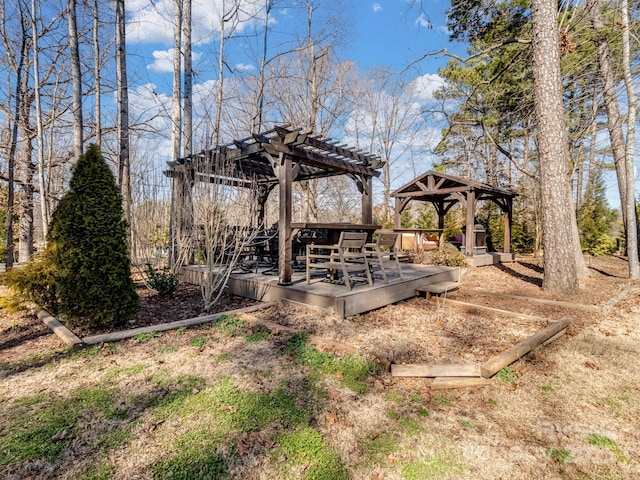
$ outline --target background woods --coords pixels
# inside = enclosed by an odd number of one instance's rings
[[[171,193],[187,196],[189,178],[166,178],[166,162],[287,123],[352,146],[386,161],[381,177],[374,182],[375,221],[388,226],[394,219],[390,193],[400,185],[432,168],[516,191],[519,195],[514,205],[513,248],[521,252],[552,252],[548,227],[546,198],[564,188],[567,223],[572,227],[559,241],[570,244],[576,279],[584,270],[579,249],[594,255],[629,249],[629,276],[638,277],[634,159],[637,51],[635,5],[597,0],[562,3],[559,11],[546,13],[543,21],[558,28],[545,52],[536,34],[535,9],[527,1],[475,2],[452,1],[447,19],[452,49],[459,43],[469,50],[465,59],[451,55],[438,71],[429,71],[430,44],[400,69],[382,65],[365,69],[346,53],[355,36],[348,26],[356,7],[346,2],[267,0],[221,0],[207,7],[187,0],[100,3],[53,0],[0,0],[0,67],[4,81],[0,86],[0,153],[2,254],[7,265],[28,260],[44,243],[52,213],[68,186],[72,166],[88,144],[96,142],[116,176],[130,232],[129,243],[134,260],[175,253],[168,243],[171,231],[194,232],[196,227],[184,224],[170,203]],[[357,191],[350,180],[338,177],[301,182],[294,192],[294,221],[359,221]],[[535,85],[537,68],[547,68],[556,50],[559,72],[555,79],[562,116],[560,153],[552,156],[560,171],[557,184],[544,183],[548,162]],[[500,214],[485,204],[478,218],[488,229],[492,245],[498,248],[502,239]],[[429,206],[417,206],[403,214],[403,226],[428,226],[434,218]],[[464,213],[453,210],[447,217],[447,231],[456,232]],[[269,201],[266,214],[267,224],[276,221],[274,201]],[[420,2],[410,2],[405,18],[419,14]],[[565,276],[567,261],[560,261]]]

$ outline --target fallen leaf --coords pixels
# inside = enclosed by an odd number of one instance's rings
[[[378,473],[374,474],[372,474],[371,478],[370,476],[370,480],[384,480],[384,476],[382,474]]]
[[[237,449],[239,454],[241,455],[245,455],[249,453],[249,449],[242,439],[239,439],[237,442]]]
[[[232,413],[236,413],[238,409],[238,407],[236,406],[223,405],[218,409],[221,411],[228,411]]]
[[[282,462],[286,461],[286,456],[284,455],[282,455],[278,457],[278,462],[282,463]]]
[[[584,363],[585,367],[596,370],[598,370],[600,369],[599,366],[594,363],[590,362],[591,361],[587,361]]]
[[[331,401],[336,401],[340,399],[341,395],[339,390],[335,389],[330,389],[328,393],[328,396]]]
[[[343,378],[344,374],[342,371],[337,371],[336,374],[335,374],[337,378]]]
[[[337,419],[337,413],[334,411],[333,411],[326,414],[326,420],[327,426],[331,426],[336,423]]]

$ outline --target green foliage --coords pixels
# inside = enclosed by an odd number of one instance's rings
[[[438,265],[454,267],[463,267],[467,266],[467,261],[465,257],[455,246],[445,243],[431,253],[431,261],[434,265]]]
[[[595,433],[590,433],[592,434],[588,434],[586,438],[590,445],[596,446],[596,447],[608,450],[615,454],[616,458],[620,461],[627,463],[631,460],[625,455],[614,440],[604,435]]]
[[[12,289],[21,301],[32,301],[42,308],[55,315],[58,310],[58,302],[56,281],[57,275],[57,269],[53,259],[53,252],[50,247],[42,254],[33,256],[29,263],[22,268],[13,268],[2,275],[2,283]]]
[[[207,342],[207,338],[202,336],[196,336],[190,340],[189,345],[195,347],[200,347],[204,346]]]
[[[172,293],[177,289],[179,282],[178,274],[172,272],[169,268],[165,267],[159,271],[153,268],[151,264],[146,264],[147,281],[148,285],[153,289],[157,291],[159,295],[164,296],[170,295]]]
[[[610,234],[611,231],[617,219],[617,210],[609,208],[606,198],[605,186],[600,173],[596,173],[593,178],[577,214],[581,245],[588,253],[595,256],[604,255],[608,255],[614,252],[617,246],[616,241]]]
[[[455,207],[451,210],[450,210],[445,214],[444,223],[444,230],[443,234],[445,239],[447,239],[451,237],[462,233],[462,229],[457,217]]]
[[[49,240],[54,246],[54,261],[57,267],[57,278],[56,283],[59,296],[59,313],[72,324],[80,324],[93,329],[111,328],[123,325],[135,315],[139,307],[139,301],[131,275],[127,244],[127,226],[123,216],[120,193],[112,173],[103,158],[97,146],[92,145],[74,166],[69,190],[61,200],[53,215],[49,236]]]
[[[434,206],[429,202],[425,202],[419,207],[417,216],[414,222],[415,229],[416,228],[428,229],[437,227],[437,216]]]
[[[306,427],[275,437],[279,446],[275,453],[284,455],[288,467],[305,465],[304,477],[297,477],[309,480],[347,480],[349,475],[342,461],[337,453],[324,442],[319,432],[310,427]]]

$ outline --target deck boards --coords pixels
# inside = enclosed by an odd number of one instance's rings
[[[332,310],[344,318],[395,303],[415,296],[416,290],[432,283],[456,281],[459,275],[457,268],[408,264],[402,264],[402,280],[393,271],[388,272],[390,283],[386,286],[379,272],[374,271],[374,282],[372,287],[365,282],[356,283],[350,292],[343,283],[328,282],[323,275],[314,276],[310,285],[307,285],[304,272],[293,272],[291,285],[279,285],[277,277],[256,273],[232,274],[228,284],[227,292],[265,302],[276,302],[282,300],[291,300],[299,303]],[[198,266],[183,267],[182,280],[191,283],[198,284],[202,268]]]

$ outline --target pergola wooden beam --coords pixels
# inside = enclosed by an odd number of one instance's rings
[[[385,164],[380,157],[366,154],[329,139],[311,135],[311,131],[285,126],[278,126],[268,131],[254,134],[214,149],[203,150],[183,159],[168,163],[170,169],[164,173],[171,178],[183,178],[187,176],[193,181],[216,183],[220,182],[234,186],[257,188],[256,201],[266,202],[269,192],[278,184],[280,193],[279,220],[279,261],[280,283],[291,282],[292,241],[291,228],[293,182],[342,175],[347,175],[354,180],[362,196],[362,223],[373,223],[372,179],[381,175],[379,168]],[[258,211],[258,223],[263,223],[264,211],[264,205]],[[224,169],[224,176],[219,174]]]

